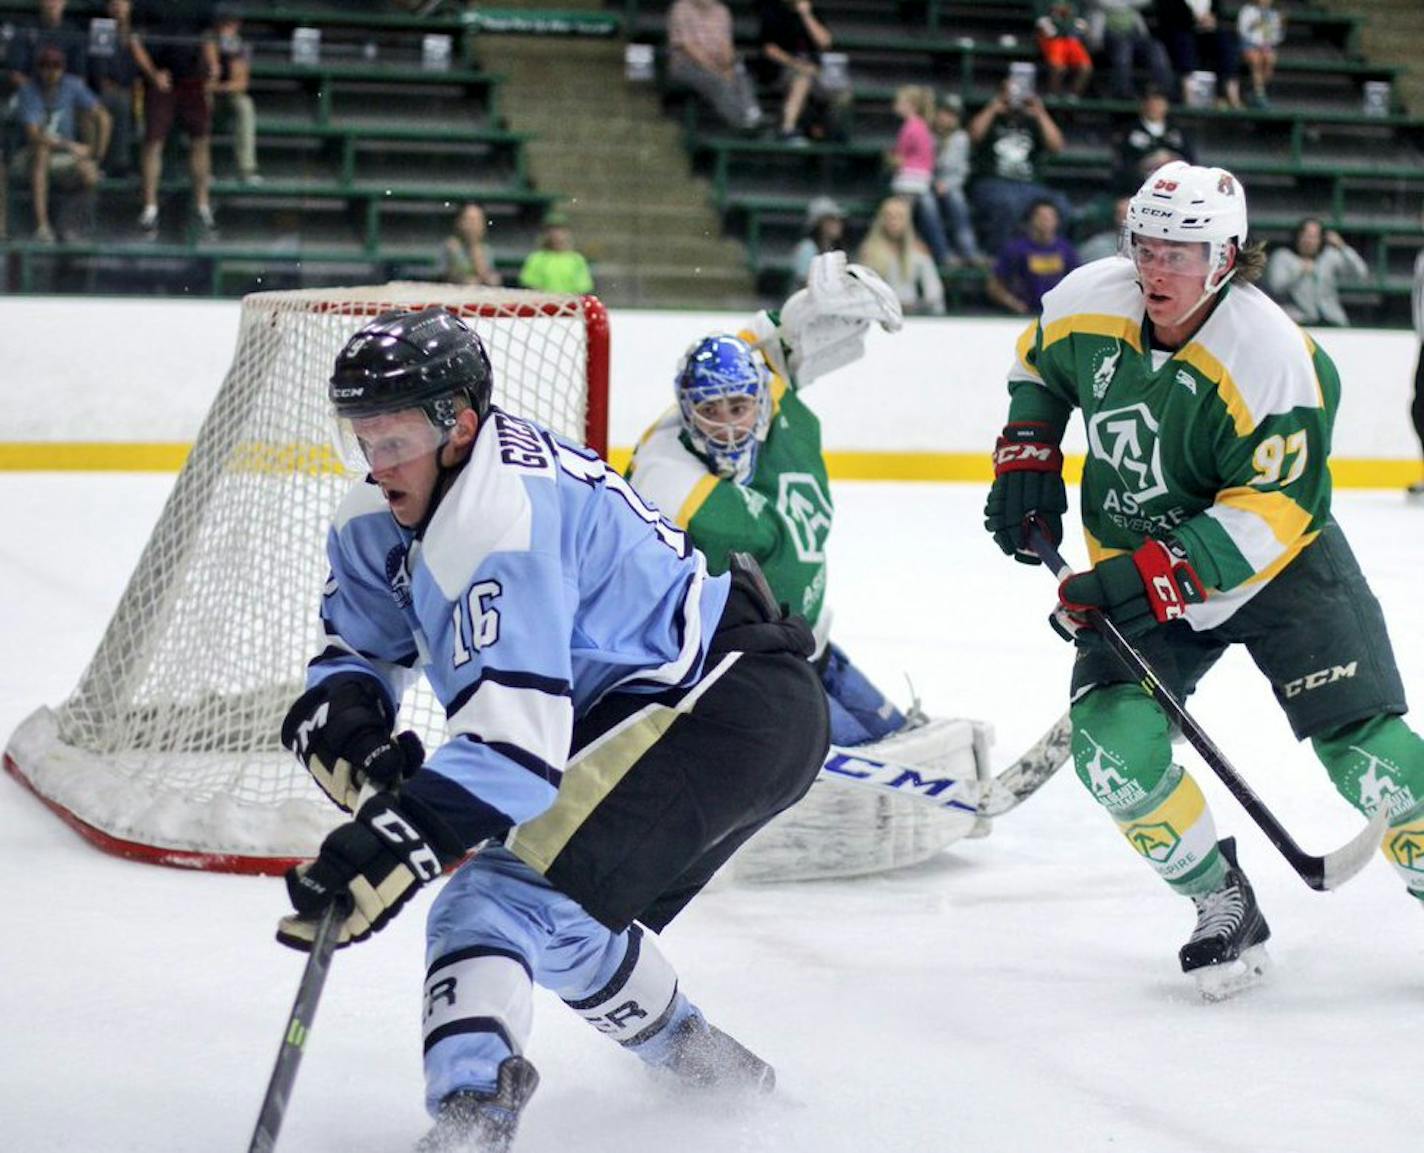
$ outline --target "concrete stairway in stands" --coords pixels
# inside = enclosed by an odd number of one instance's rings
[[[513,130],[535,134],[527,149],[530,176],[539,188],[564,194],[576,245],[592,262],[598,295],[611,306],[753,310],[758,300],[743,245],[722,235],[706,181],[692,175],[678,125],[662,113],[654,86],[629,83],[625,78],[622,39],[492,34],[481,34],[475,45],[482,67],[507,77],[501,89],[501,110]]]

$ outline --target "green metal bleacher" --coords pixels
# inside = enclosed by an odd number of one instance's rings
[[[500,75],[470,67],[468,21],[458,17],[363,12],[356,6],[277,6],[256,2],[244,9],[244,35],[255,48],[251,88],[258,110],[260,185],[242,183],[231,170],[231,139],[220,114],[215,123],[213,199],[220,219],[217,237],[203,238],[189,212],[185,146],[170,139],[161,191],[164,231],[157,242],[141,237],[134,223],[140,206],[137,177],[103,180],[99,189],[102,227],[96,238],[78,243],[42,244],[27,239],[29,188],[24,173],[10,173],[11,240],[0,244],[0,285],[5,271],[14,291],[150,290],[231,296],[256,287],[302,287],[391,277],[436,275],[439,247],[460,204],[476,199],[492,219],[491,240],[497,267],[513,275],[535,241],[539,220],[560,195],[531,186],[524,154],[529,136],[506,129],[499,108]],[[295,27],[323,28],[321,63],[292,63],[289,44]],[[454,49],[450,68],[432,70],[421,65],[421,39],[432,32],[451,35]],[[34,9],[31,4],[0,0],[0,20]],[[71,4],[81,16],[100,13],[100,4]]]
[[[1318,215],[1357,246],[1372,266],[1371,282],[1346,288],[1363,322],[1405,324],[1413,258],[1424,244],[1424,119],[1394,108],[1384,116],[1364,112],[1361,87],[1366,80],[1395,81],[1398,70],[1359,57],[1360,17],[1301,5],[1282,4],[1290,29],[1268,109],[1177,108],[1173,115],[1194,133],[1200,159],[1230,167],[1245,177],[1252,192],[1253,231],[1268,241],[1284,241],[1302,216]],[[771,297],[785,290],[790,249],[802,233],[805,207],[814,195],[832,194],[863,229],[889,184],[884,161],[899,122],[890,109],[897,86],[916,82],[961,95],[970,116],[992,93],[1011,60],[1036,60],[1030,0],[965,3],[878,4],[871,0],[819,0],[818,11],[835,36],[835,49],[848,54],[854,86],[848,140],[792,148],[771,139],[746,139],[717,126],[701,102],[669,90],[669,102],[679,105],[689,155],[707,176],[727,230],[743,239],[763,292]],[[1094,230],[1108,216],[1112,134],[1137,111],[1132,101],[1044,99],[1068,139],[1067,148],[1045,165],[1046,178],[1083,209],[1082,234]],[[625,23],[635,39],[663,47],[663,6],[640,0],[624,0]],[[752,0],[731,0],[739,46],[748,53],[756,49],[757,24]],[[972,302],[980,274],[946,269],[949,296]],[[775,92],[764,90],[764,105],[773,106]]]

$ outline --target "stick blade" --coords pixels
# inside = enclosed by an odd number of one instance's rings
[[[1312,888],[1324,891],[1337,888],[1349,881],[1368,864],[1380,847],[1389,818],[1389,805],[1381,804],[1365,828],[1348,843],[1321,858],[1321,867],[1318,878],[1306,878]]]
[[[997,817],[1020,804],[1040,788],[1071,756],[1072,725],[1068,714],[1064,713],[1042,737],[1014,763],[990,781],[979,797],[979,812],[982,817]]]

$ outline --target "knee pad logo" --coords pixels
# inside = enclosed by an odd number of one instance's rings
[[[1413,872],[1424,874],[1424,824],[1398,830],[1386,843],[1386,853],[1394,864],[1403,869]]]
[[[1123,831],[1137,853],[1159,865],[1170,861],[1181,842],[1181,837],[1170,823],[1160,822],[1148,824],[1133,824]]]

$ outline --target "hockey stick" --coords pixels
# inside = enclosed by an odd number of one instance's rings
[[[1066,712],[1013,764],[982,786],[977,779],[936,776],[925,768],[867,756],[868,745],[855,748],[832,747],[818,776],[824,780],[845,781],[874,788],[938,807],[982,817],[998,817],[1027,799],[1052,776],[1068,757],[1071,738],[1071,724]]]
[[[1379,848],[1388,818],[1388,806],[1382,804],[1362,832],[1340,848],[1320,857],[1304,852],[1172,692],[1160,680],[1146,660],[1102,611],[1090,608],[1086,618],[1133,677],[1153,697],[1183,734],[1307,885],[1319,891],[1337,888],[1361,871]],[[1060,583],[1074,574],[1035,519],[1027,523],[1029,546]]]
[[[337,943],[338,927],[346,914],[341,902],[333,902],[323,913],[317,924],[316,932],[250,1144],[248,1153],[272,1153],[287,1106],[307,1038]]]

